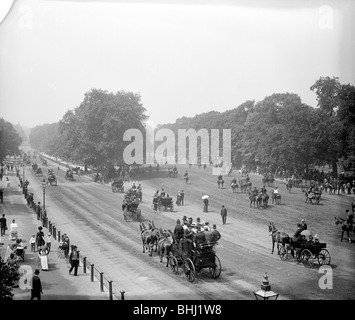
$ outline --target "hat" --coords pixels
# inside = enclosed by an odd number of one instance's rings
[[[301,222],[305,222],[305,219],[302,219]]]
[[[51,236],[51,233],[48,233],[48,236]]]
[[[35,269],[34,274],[38,275],[40,273],[39,269]]]
[[[32,236],[35,236],[35,234],[32,234]]]
[[[319,239],[317,234],[316,236],[315,234],[314,239]]]
[[[213,224],[213,228],[216,229],[216,224]]]
[[[208,229],[208,226],[204,226],[204,230],[207,231],[208,231],[209,227]]]

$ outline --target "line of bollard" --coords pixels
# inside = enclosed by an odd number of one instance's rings
[[[109,281],[109,300],[113,300],[112,285],[112,281],[113,280]]]
[[[100,291],[103,292],[104,292],[103,276],[103,272],[100,272]]]
[[[88,258],[84,257],[83,260],[83,273],[86,274],[86,259]]]
[[[124,295],[125,291],[120,291],[121,295],[121,300],[124,300]]]
[[[91,282],[94,282],[94,264],[91,264]]]

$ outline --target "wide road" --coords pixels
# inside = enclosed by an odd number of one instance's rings
[[[206,269],[197,274],[196,283],[189,283],[180,268],[177,275],[160,262],[156,252],[150,258],[147,252],[143,254],[139,223],[135,221],[124,222],[121,208],[123,194],[113,193],[108,185],[95,183],[87,177],[75,177],[74,181],[65,180],[64,170],[57,171],[57,165],[48,160],[49,167],[43,166],[45,174],[48,167],[55,168],[58,179],[58,186],[46,187],[46,208],[50,220],[56,224],[59,230],[68,234],[72,243],[77,245],[83,255],[101,271],[105,277],[113,281],[114,293],[120,297],[120,291],[125,291],[125,298],[129,300],[175,300],[184,299],[205,300],[254,299],[253,291],[259,290],[263,279],[263,274],[267,271],[272,290],[280,294],[280,299],[354,299],[355,293],[354,243],[340,242],[340,228],[334,225],[334,216],[345,217],[345,210],[350,209],[354,196],[323,194],[320,205],[305,203],[305,197],[300,189],[292,189],[291,193],[287,193],[284,182],[277,182],[283,199],[281,205],[270,205],[265,209],[250,208],[248,196],[242,193],[232,193],[230,186],[231,177],[225,177],[225,189],[219,189],[210,167],[204,170],[194,166],[190,169],[186,166],[179,166],[179,174],[177,178],[169,178],[166,167],[143,178],[135,184],[141,183],[143,190],[142,216],[145,221],[154,220],[155,226],[173,230],[177,218],[181,218],[185,215],[194,219],[198,217],[217,225],[222,237],[217,248],[217,253],[222,265],[221,277],[213,279]],[[312,234],[317,233],[321,242],[325,242],[331,255],[331,264],[327,274],[332,276],[332,289],[322,289],[319,284],[325,272],[320,270],[317,260],[312,267],[306,267],[293,259],[282,261],[276,251],[271,255],[271,238],[268,231],[269,222],[273,221],[278,229],[292,235],[296,230],[296,224],[304,217]],[[183,189],[185,193],[185,206],[175,207],[174,212],[153,212],[151,208],[152,196],[156,190],[163,188],[175,198],[177,191]],[[36,201],[42,201],[42,188],[40,184],[43,177],[37,177],[28,166],[25,177],[30,181],[30,190],[34,192]],[[201,197],[204,193],[210,196],[210,212],[202,213],[203,206]],[[227,225],[221,224],[220,209],[223,203],[228,210]],[[261,187],[261,176],[251,175],[253,186]],[[189,171],[190,181],[186,185],[182,177],[185,170]],[[126,182],[124,188],[128,188],[133,184]],[[238,172],[233,172],[233,176],[239,177]],[[267,188],[269,195],[272,188]]]

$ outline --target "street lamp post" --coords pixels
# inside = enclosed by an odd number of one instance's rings
[[[43,213],[45,210],[45,196],[46,182],[44,177],[42,182],[43,192]]]
[[[254,292],[255,298],[258,300],[262,300],[277,299],[279,295],[271,290],[271,285],[269,284],[268,277],[267,273],[265,272],[263,281],[261,286],[261,290]]]

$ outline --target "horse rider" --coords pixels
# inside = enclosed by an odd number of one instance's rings
[[[252,190],[252,195],[255,196],[257,196],[259,192],[258,191],[256,187],[255,186],[253,192]]]

